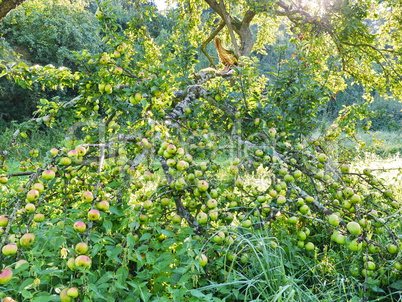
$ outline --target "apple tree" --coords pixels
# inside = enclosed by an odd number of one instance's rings
[[[323,278],[331,279],[347,271],[365,291],[360,294],[366,300],[393,289],[401,274],[399,213],[400,203],[371,170],[351,170],[348,157],[335,153],[338,138],[343,134],[353,138],[357,127],[364,125],[370,113],[365,106],[346,107],[325,133],[316,139],[309,137],[319,111],[344,84],[342,77],[356,71],[352,58],[361,58],[360,66],[368,69],[354,76],[370,89],[388,86],[387,93],[399,94],[398,87],[390,82],[397,74],[399,65],[388,71],[388,64],[398,54],[377,58],[384,68],[367,64],[375,54],[384,54],[383,50],[365,40],[356,40],[348,51],[344,39],[331,51],[329,41],[348,26],[335,28],[335,18],[343,15],[333,7],[330,16],[309,21],[312,13],[287,6],[283,2],[235,1],[226,7],[224,2],[205,1],[223,20],[234,45],[239,35],[239,63],[224,75],[212,68],[196,70],[197,38],[203,38],[202,22],[194,12],[200,1],[185,1],[177,11],[177,22],[171,33],[172,39],[161,46],[153,40],[146,26],[146,18],[152,16],[152,8],[136,4],[141,17],[131,21],[123,31],[107,5],[101,5],[96,14],[105,38],[105,51],[93,53],[84,50],[74,54],[81,64],[78,70],[2,62],[2,74],[27,87],[36,82],[53,89],[76,88],[78,95],[66,103],[55,99],[42,99],[34,117],[19,128],[10,139],[10,148],[1,151],[0,240],[0,289],[3,295],[18,301],[94,301],[108,300],[129,301],[224,301],[228,299],[252,300],[262,295],[272,298],[279,290],[291,294],[292,288],[268,279],[251,289],[241,285],[242,279],[260,274],[255,270],[260,254],[266,250],[303,255],[303,260],[320,262]],[[231,16],[230,11],[240,13],[244,8],[243,23],[266,16],[278,20],[283,15],[292,22],[289,30],[295,31],[291,41],[294,53],[278,62],[277,71],[267,76],[258,72],[256,60],[248,56],[253,48],[242,35],[246,28],[235,29],[238,16]],[[43,154],[26,143],[26,130],[41,126],[63,126],[66,134],[64,140]],[[355,37],[368,27],[364,14],[356,16],[354,10],[363,9],[361,1],[339,8],[355,17]],[[9,169],[10,155],[16,149],[30,155],[19,162],[20,172]],[[293,269],[300,269],[304,263],[293,262]],[[237,282],[227,282],[237,272]],[[388,81],[378,80],[386,72]]]

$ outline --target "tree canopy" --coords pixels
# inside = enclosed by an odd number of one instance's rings
[[[81,2],[32,0],[26,2],[2,21],[5,42],[1,43],[0,78],[13,88],[16,84],[35,100],[32,116],[10,128],[0,146],[0,296],[7,301],[263,301],[351,301],[396,300],[400,295],[401,261],[401,192],[390,186],[371,169],[352,165],[353,156],[366,150],[355,134],[370,130],[371,118],[379,115],[370,108],[377,94],[384,100],[401,98],[401,1],[346,1],[179,0],[176,7],[162,14],[148,1]],[[351,85],[357,86],[356,103],[347,103],[321,130],[319,116]],[[222,72],[216,51],[211,44],[216,37],[239,58]],[[14,53],[25,46],[26,52],[22,57]],[[79,20],[86,20],[80,29],[73,25]],[[57,139],[46,140],[48,132]]]

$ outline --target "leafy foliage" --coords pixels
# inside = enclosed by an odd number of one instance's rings
[[[3,295],[21,301],[109,301],[265,301],[269,300],[310,301],[393,299],[398,293],[402,266],[400,258],[400,200],[369,170],[350,170],[348,154],[337,154],[336,145],[340,137],[354,138],[358,124],[370,116],[369,103],[345,107],[326,134],[313,140],[307,138],[318,113],[325,105],[333,91],[345,89],[340,69],[327,70],[339,60],[324,52],[326,37],[312,37],[307,41],[299,34],[292,38],[295,51],[290,59],[280,62],[277,72],[265,77],[257,69],[255,60],[245,57],[227,74],[221,74],[210,68],[195,73],[196,52],[192,34],[202,36],[198,16],[188,19],[184,15],[171,30],[172,41],[161,41],[166,50],[155,42],[143,19],[134,20],[123,27],[116,20],[115,12],[109,5],[101,5],[96,13],[106,47],[96,52],[85,50],[74,52],[74,58],[79,62],[77,71],[49,66],[32,66],[2,62],[2,74],[27,89],[36,84],[53,90],[75,88],[78,95],[68,101],[57,98],[41,100],[34,118],[22,124],[9,140],[13,154],[21,154],[15,169],[9,166],[9,152],[1,152],[0,238],[1,254],[0,288]],[[44,152],[32,145],[29,130],[40,125],[65,129],[64,139]],[[141,6],[140,16],[147,16],[154,9]],[[181,9],[197,7],[195,1],[188,1]],[[259,2],[254,1],[252,7],[260,9]],[[315,42],[322,46],[314,50]]]

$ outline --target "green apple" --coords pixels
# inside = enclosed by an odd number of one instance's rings
[[[215,243],[219,244],[222,243],[225,238],[225,233],[221,231],[219,232],[212,237],[212,239]]]
[[[297,224],[298,220],[298,217],[294,216],[290,216],[292,217],[289,217],[287,221],[291,224]]]
[[[67,295],[68,288],[63,289],[60,293],[59,298],[60,296],[60,302],[73,302],[74,299],[71,297]]]
[[[286,203],[286,198],[285,196],[279,195],[277,198],[277,203],[278,205],[282,205],[282,204]]]
[[[367,261],[364,265],[366,269],[370,270],[372,271],[376,269],[376,264],[372,261]]]
[[[317,160],[322,163],[326,162],[327,160],[327,156],[324,154],[322,153],[317,156]]]
[[[339,244],[346,244],[346,238],[347,240],[346,236],[342,235],[343,234],[338,233],[335,238],[334,241]]]
[[[66,166],[70,165],[72,162],[72,160],[68,157],[62,157],[59,162],[61,165]]]
[[[356,222],[352,221],[347,224],[347,229],[352,235],[356,235],[357,236],[361,235],[362,231],[361,225]]]
[[[36,213],[35,215],[34,213],[33,220],[38,223],[40,222],[43,222],[45,219],[45,215],[41,213]]]
[[[72,287],[73,288],[69,288],[67,291],[67,295],[73,298],[77,298],[79,294],[79,291],[77,287]]]
[[[359,251],[362,247],[363,243],[362,242],[358,242],[357,239],[354,239],[352,240],[347,243],[347,247],[352,251]]]
[[[199,180],[197,184],[197,187],[200,192],[204,192],[208,190],[209,186],[208,182],[205,180]]]
[[[219,214],[218,210],[212,210],[208,212],[208,215],[211,220],[214,221],[218,220],[219,216]]]
[[[343,192],[343,195],[347,198],[351,197],[354,193],[354,190],[352,188],[348,187],[347,187],[345,188],[344,188],[342,192]]]
[[[20,245],[23,247],[27,248],[32,246],[35,240],[35,235],[32,233],[25,233],[20,239]]]
[[[196,219],[199,224],[206,224],[208,220],[208,216],[207,214],[203,212],[199,212],[196,216]]]
[[[397,260],[394,264],[394,268],[398,270],[402,270],[402,263],[398,261]]]
[[[349,199],[352,204],[357,204],[361,203],[362,199],[360,196],[361,195],[355,194],[353,194]]]
[[[298,238],[300,238],[298,239],[302,241],[306,240],[307,236],[307,235],[304,231],[300,231],[297,233]]]
[[[181,224],[182,218],[180,215],[176,214],[171,218],[172,223],[175,224]]]
[[[335,214],[332,214],[327,217],[328,221],[329,224],[333,226],[339,226],[340,222],[339,216]]]
[[[39,198],[40,194],[38,190],[33,189],[31,190],[27,193],[27,197],[26,197],[29,202],[31,202],[35,201]]]
[[[8,215],[0,215],[0,227],[7,227],[9,220]]]
[[[343,173],[349,173],[350,171],[350,167],[348,165],[344,164],[343,163],[340,167],[340,171]]]
[[[246,219],[241,222],[241,226],[245,228],[250,228],[252,225],[252,221],[250,219]]]
[[[51,148],[53,149],[49,149],[51,150],[49,151],[52,156],[56,156],[58,154],[59,150],[56,148]]]
[[[217,207],[218,205],[218,203],[216,199],[211,198],[211,200],[210,198],[207,202],[207,204],[206,204],[209,209],[213,209]]]
[[[305,205],[302,205],[299,209],[300,212],[304,215],[308,213],[310,209],[308,205],[304,204]]]
[[[35,212],[36,208],[36,206],[32,203],[27,203],[24,208],[25,208],[26,213],[31,213]]]
[[[81,255],[87,253],[89,248],[88,249],[88,245],[84,242],[80,242],[75,245],[75,252],[79,255]]]
[[[305,243],[304,247],[307,251],[311,251],[314,250],[315,247],[313,243],[312,242],[308,242],[306,243]]]
[[[2,247],[2,254],[6,256],[11,255],[13,255],[17,253],[18,249],[18,248],[16,244],[8,244]]]
[[[391,243],[387,245],[387,249],[389,253],[394,254],[396,254],[398,252],[398,248],[397,245]]]
[[[255,152],[255,155],[259,157],[261,157],[265,154],[264,153],[261,149],[257,149]]]
[[[67,262],[67,266],[70,270],[74,270],[75,268],[75,258],[72,257],[68,259]]]
[[[108,211],[110,206],[108,201],[104,200],[103,200],[96,203],[96,207],[97,209],[105,212]]]

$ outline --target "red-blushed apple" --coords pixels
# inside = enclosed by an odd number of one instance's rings
[[[59,162],[61,165],[66,166],[71,165],[72,161],[69,157],[62,157]]]
[[[78,152],[74,149],[75,150],[70,150],[67,154],[68,157],[74,160],[78,158]]]
[[[42,179],[47,180],[51,180],[55,178],[55,172],[52,170],[48,170],[50,169],[43,171],[42,176],[41,175]]]
[[[63,289],[60,293],[60,302],[72,302],[74,299],[71,297],[67,295],[68,288]]]
[[[25,248],[30,247],[32,246],[35,240],[35,235],[32,233],[25,233],[20,239],[20,245]]]
[[[0,215],[0,227],[7,227],[9,220],[8,215]]]
[[[6,268],[7,269],[2,270],[0,274],[0,285],[3,285],[9,281],[10,281],[13,275],[13,274],[11,270]]]
[[[45,215],[41,213],[36,213],[35,215],[34,213],[33,220],[38,223],[40,222],[43,222],[45,219]]]
[[[25,208],[26,213],[31,213],[35,212],[36,208],[36,206],[32,203],[27,203],[24,208]]]
[[[202,254],[198,256],[199,265],[203,267],[207,265],[208,261],[208,259],[206,255],[204,254]]]
[[[141,224],[143,224],[147,222],[148,220],[148,216],[144,214],[141,213],[138,218]]]
[[[81,255],[87,253],[89,248],[88,249],[88,245],[84,242],[80,242],[75,245],[75,252],[79,255]]]
[[[86,191],[82,193],[82,199],[83,201],[88,203],[92,202],[94,198],[93,193],[89,191]]]
[[[110,206],[108,201],[104,200],[101,201],[96,204],[96,207],[97,209],[105,212],[108,211]]]
[[[99,211],[95,209],[91,209],[88,213],[88,218],[89,220],[96,221],[100,220],[100,213]]]
[[[184,155],[183,160],[184,160],[189,163],[191,163],[193,159],[192,155],[187,153],[187,154]]]
[[[77,232],[81,233],[85,231],[86,229],[86,224],[82,221],[76,221],[73,226],[74,230]]]
[[[166,151],[171,154],[175,154],[177,150],[176,146],[172,144],[171,144],[167,146]]]
[[[117,75],[121,75],[123,73],[123,69],[122,68],[117,66],[117,67],[114,68],[114,73]]]
[[[152,200],[148,200],[150,199],[146,200],[143,202],[143,205],[144,209],[148,209],[152,208],[153,204]]]
[[[39,191],[41,194],[44,190],[44,188],[43,184],[39,183],[35,183],[32,187],[32,189]]]
[[[79,291],[77,287],[72,287],[73,288],[69,288],[67,291],[67,295],[73,298],[77,298],[79,294]]]
[[[176,165],[176,161],[172,158],[168,158],[170,159],[167,159],[166,163],[168,166],[169,167],[174,167]]]
[[[8,244],[2,247],[2,254],[6,256],[11,255],[13,255],[17,253],[18,249],[18,248],[16,244]]]
[[[4,297],[2,300],[2,302],[15,302],[17,301],[12,298],[8,296],[9,297]]]
[[[188,168],[189,167],[189,163],[187,161],[181,160],[179,161],[178,161],[176,166],[177,170],[182,171]]]
[[[84,255],[80,255],[76,257],[74,261],[75,267],[88,268],[91,266],[91,260],[88,256]]]
[[[49,151],[52,156],[56,156],[58,154],[59,150],[57,148],[53,148]]]
[[[33,189],[31,190],[27,193],[27,195],[26,199],[30,202],[35,201],[39,198],[40,194],[38,190]]]
[[[80,145],[78,146],[76,146],[75,149],[77,152],[79,157],[83,157],[86,153],[87,152],[86,148]]]

